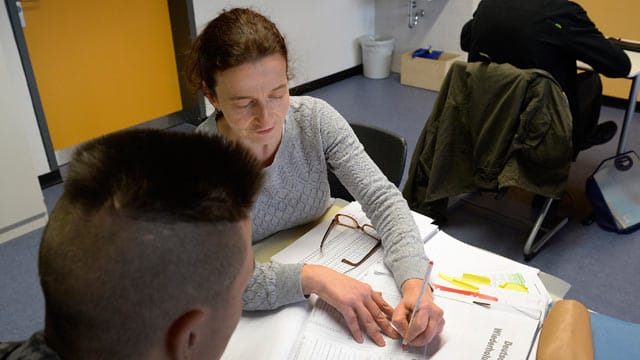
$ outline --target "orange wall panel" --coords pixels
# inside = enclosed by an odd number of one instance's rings
[[[126,128],[181,110],[182,106],[170,24],[167,0],[112,0],[106,1],[84,0],[36,0],[22,3],[26,22],[24,32],[47,122],[55,150],[65,149],[104,134]]]
[[[638,17],[640,13],[640,1],[636,0],[618,0],[614,1],[592,0],[579,0],[578,2],[587,12],[591,19],[605,36],[615,37],[640,41],[640,27],[638,24]],[[631,83],[629,79],[612,79],[603,77],[604,94],[628,100]]]

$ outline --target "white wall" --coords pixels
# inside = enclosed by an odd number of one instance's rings
[[[26,128],[28,122],[35,123],[35,118],[29,108],[30,102],[24,101],[30,97],[26,91],[26,82],[22,68],[17,57],[17,50],[9,23],[6,8],[2,5],[0,9],[0,148],[0,202],[0,243],[8,240],[40,227],[44,225],[47,219],[47,211],[34,167],[31,145],[27,139]]]
[[[329,0],[315,1],[273,0],[269,1],[251,0],[229,1],[193,0],[197,28],[198,32],[223,9],[234,7],[251,7],[270,18],[284,35],[288,45],[294,76],[291,86],[309,82],[361,64],[361,53],[357,39],[361,35],[374,33],[375,0]]]
[[[378,33],[396,38],[395,47],[392,62],[392,71],[400,72],[400,57],[403,53],[420,48],[425,48],[431,45],[435,49],[464,54],[460,48],[459,43],[460,32],[465,22],[471,18],[473,12],[480,0],[416,0],[417,5],[416,9],[421,9],[425,10],[425,15],[414,28],[408,28],[408,0],[376,0],[375,13],[375,28]]]

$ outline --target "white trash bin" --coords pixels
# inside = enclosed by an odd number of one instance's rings
[[[365,77],[373,79],[380,79],[388,77],[390,72],[392,55],[394,47],[395,39],[391,37],[376,35],[365,35],[358,38],[362,48],[363,72]]]

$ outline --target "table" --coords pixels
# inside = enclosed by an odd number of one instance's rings
[[[269,359],[275,359],[286,358],[294,346],[296,339],[311,311],[315,299],[313,295],[308,302],[302,302],[288,305],[276,310],[256,312],[244,312],[222,358],[226,360],[253,357],[258,353],[260,358]],[[321,222],[332,218],[334,214],[348,203],[342,200],[337,200],[329,210],[318,220],[310,224],[279,232],[254,246],[254,256],[257,261],[268,261],[273,255],[281,250],[314,226]],[[568,290],[570,285],[559,278],[540,272],[539,276],[554,301],[564,297]]]
[[[629,74],[625,77],[632,81],[628,102],[623,121],[618,144],[616,155],[624,153],[629,130],[629,127],[636,109],[638,91],[640,87],[640,52],[636,52],[627,50],[624,50],[631,62],[631,68]],[[577,65],[579,69],[588,70],[592,70],[592,67],[585,63],[577,60]]]
[[[629,99],[623,122],[618,145],[617,150],[617,154],[624,152],[630,124],[634,114],[637,102],[638,90],[640,86],[640,52],[626,51],[624,52],[628,55],[631,62],[631,69],[629,75],[626,77],[632,80],[632,86],[631,84]]]

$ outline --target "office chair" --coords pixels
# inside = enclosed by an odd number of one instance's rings
[[[406,161],[407,147],[406,141],[403,137],[380,128],[368,125],[355,123],[350,123],[351,126],[359,140],[363,145],[366,152],[390,181],[397,186],[400,184],[404,171]],[[335,198],[340,198],[349,201],[354,201],[353,197],[331,171],[328,171],[329,182],[331,191],[331,196]]]
[[[447,204],[449,197],[480,192],[497,192],[499,198],[512,186],[537,195],[544,200],[540,210],[534,220],[523,250],[524,257],[528,260],[568,221],[565,217],[550,227],[543,226],[553,202],[561,199],[567,182],[572,155],[571,136],[571,115],[566,97],[553,77],[546,72],[534,69],[522,70],[508,64],[455,62],[451,67],[442,85],[431,114],[421,134],[410,164],[409,176],[403,192],[412,210],[423,213],[444,223],[448,209]]]

